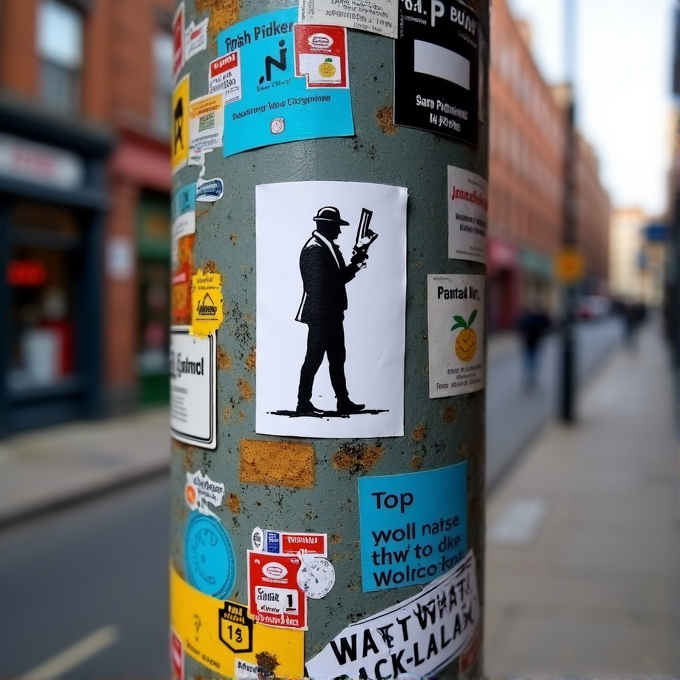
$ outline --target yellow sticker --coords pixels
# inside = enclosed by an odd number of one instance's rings
[[[304,631],[270,627],[252,621],[247,612],[247,606],[235,602],[218,600],[199,592],[183,580],[171,565],[170,573],[171,589],[170,614],[172,628],[183,644],[185,652],[204,665],[227,677],[234,677],[237,661],[275,671],[276,677],[289,678],[302,678],[304,671]]]
[[[572,247],[565,247],[557,254],[554,265],[555,273],[558,280],[564,283],[574,283],[579,281],[583,278],[584,272],[584,261],[583,256],[579,251]]]
[[[218,273],[205,273],[199,269],[197,274],[192,276],[191,298],[192,302],[192,313],[190,334],[199,337],[204,338],[219,328],[223,320],[222,276]]]
[[[173,121],[172,125],[171,142],[171,158],[172,172],[174,173],[187,164],[189,155],[189,107],[190,85],[189,75],[187,75],[179,81],[173,92],[171,106],[172,117]]]

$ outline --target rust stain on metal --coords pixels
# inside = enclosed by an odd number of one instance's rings
[[[197,218],[201,218],[206,217],[210,214],[208,210],[205,208],[200,208],[195,211],[195,217]]]
[[[238,387],[242,400],[247,401],[253,400],[254,392],[252,385],[246,380],[240,377],[237,382]]]
[[[339,470],[347,471],[352,475],[368,472],[380,459],[384,453],[384,449],[382,445],[378,444],[367,446],[365,445],[345,443],[333,456],[332,463],[335,468]]]
[[[450,406],[444,409],[443,416],[443,420],[445,424],[451,424],[455,422],[457,418],[457,411],[456,407]]]
[[[425,424],[421,423],[421,424],[417,425],[412,435],[411,439],[415,442],[421,442],[426,436],[426,428]]]
[[[393,106],[382,106],[376,113],[376,119],[383,133],[389,135],[394,135],[396,131],[396,127],[393,122]]]
[[[230,242],[235,245],[238,241],[238,237],[236,233],[232,233],[229,238]]]
[[[232,360],[230,356],[224,348],[218,345],[217,350],[217,365],[219,370],[227,371],[231,369],[232,365]]]
[[[205,273],[212,273],[210,274],[218,273],[217,265],[214,261],[210,260],[206,261],[202,268]]]
[[[257,665],[264,669],[265,671],[274,672],[280,664],[276,655],[265,651],[260,653],[256,653],[256,657]]]
[[[228,423],[231,418],[232,410],[233,409],[229,406],[228,406],[223,409],[222,416],[222,422],[224,423]]]
[[[225,501],[225,505],[231,512],[235,514],[239,514],[241,510],[241,502],[239,496],[233,493],[228,495]]]
[[[239,480],[243,483],[253,483],[277,486],[286,486],[296,488],[313,488],[315,483],[315,453],[313,445],[294,442],[250,440],[244,438],[239,445]]]
[[[254,347],[247,357],[245,363],[247,371],[253,372],[255,371],[256,363],[256,351]]]
[[[240,9],[238,0],[196,0],[195,4],[197,12],[202,12],[209,11],[211,14],[208,29],[209,35],[214,44],[218,34],[223,30],[237,22],[239,18]]]
[[[330,543],[333,544],[338,544],[342,542],[342,538],[341,536],[336,534],[332,534],[329,539]]]
[[[417,471],[421,469],[423,464],[423,460],[422,456],[416,455],[415,454],[412,458],[410,466],[412,470]]]

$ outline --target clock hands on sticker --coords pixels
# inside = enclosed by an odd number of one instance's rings
[[[470,315],[467,321],[461,315],[454,315],[453,319],[456,323],[452,326],[451,331],[462,328],[461,332],[457,334],[455,341],[454,348],[455,354],[461,361],[468,362],[474,358],[477,346],[477,336],[475,331],[471,327],[477,315],[477,309],[474,309]]]

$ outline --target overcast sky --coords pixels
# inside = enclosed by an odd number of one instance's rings
[[[671,158],[672,122],[671,65],[675,0],[572,0],[577,14],[576,46],[577,124],[596,149],[601,165],[601,178],[615,206],[639,206],[653,215],[664,211],[667,202],[666,176]],[[509,0],[514,16],[530,20],[534,54],[540,69],[549,83],[564,81],[565,72],[563,30],[564,0]]]

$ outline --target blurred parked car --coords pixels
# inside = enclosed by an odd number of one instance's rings
[[[606,297],[598,295],[588,295],[580,298],[577,304],[575,312],[577,318],[588,321],[602,318],[610,314],[611,310],[611,301]]]

